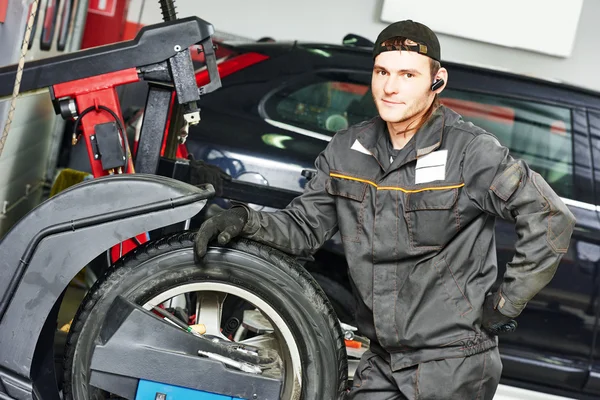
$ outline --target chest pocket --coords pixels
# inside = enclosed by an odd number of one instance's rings
[[[344,242],[353,242],[357,243],[361,241],[363,235],[363,231],[365,211],[365,203],[364,201],[368,185],[367,183],[345,179],[331,177],[326,184],[326,189],[329,194],[336,197],[336,204],[340,234]]]
[[[420,249],[439,249],[452,237],[460,230],[460,218],[457,207],[457,202],[459,191],[458,187],[450,189],[441,189],[429,190],[413,193],[405,193],[405,209],[404,216],[408,226],[410,244],[411,248]]]

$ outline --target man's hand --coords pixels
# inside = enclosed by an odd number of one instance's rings
[[[489,332],[495,335],[501,333],[512,332],[516,330],[517,326],[517,322],[510,317],[504,315],[494,306],[494,295],[491,294],[486,297],[483,308],[483,312],[482,327]]]
[[[198,257],[203,257],[207,251],[208,243],[216,237],[218,237],[218,244],[225,245],[233,238],[239,235],[242,231],[248,220],[248,213],[246,209],[242,207],[234,207],[210,218],[203,223],[197,233],[195,244],[195,251]]]
[[[195,160],[191,153],[187,156],[190,161],[189,165],[190,169],[189,183],[193,185],[208,184],[212,184],[215,190],[215,196],[220,197],[223,193],[223,180],[231,181],[232,177],[216,165],[208,164],[201,160]]]

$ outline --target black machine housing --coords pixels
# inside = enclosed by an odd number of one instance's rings
[[[88,181],[66,190],[43,203],[28,214],[8,232],[0,243],[0,382],[0,399],[58,399],[54,373],[53,342],[58,309],[63,292],[76,274],[99,254],[128,238],[191,218],[199,212],[214,192],[212,186],[197,187],[165,177],[141,174],[109,176]]]
[[[193,186],[171,178],[156,175],[166,119],[170,111],[168,100],[174,91],[183,112],[194,112],[199,96],[221,86],[211,38],[213,26],[195,16],[143,28],[134,40],[27,63],[22,77],[21,92],[135,67],[141,78],[149,81],[148,106],[154,111],[146,113],[136,160],[136,174],[103,177],[81,183],[58,194],[39,205],[19,221],[0,242],[0,399],[25,399],[56,400],[60,399],[55,377],[53,346],[58,309],[67,286],[79,271],[96,257],[126,239],[190,219],[200,211],[215,191],[211,185]],[[210,83],[200,88],[196,84],[188,47],[200,44],[205,54]],[[17,66],[0,67],[0,97],[11,94]],[[218,371],[213,360],[170,354],[168,359],[203,365],[207,372]],[[119,341],[119,333],[131,326],[127,318],[112,326],[114,337],[105,344],[104,352],[111,352]],[[245,379],[261,380],[264,391],[261,398],[271,398],[270,393],[278,390],[280,382],[263,378],[254,378],[245,374]],[[194,338],[183,332],[172,333],[173,328],[161,321],[155,332],[168,335],[187,335],[176,345],[184,345]],[[119,306],[133,318],[153,318],[126,301]],[[148,369],[142,372],[128,369],[132,380],[155,377]],[[102,381],[103,364],[98,360],[94,379]],[[52,96],[57,114],[61,114],[61,100]],[[172,384],[178,383],[168,377],[161,381]],[[224,376],[241,374],[228,370]]]

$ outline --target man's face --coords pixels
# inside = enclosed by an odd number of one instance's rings
[[[427,109],[433,100],[435,94],[430,90],[432,83],[429,58],[416,52],[408,51],[386,51],[381,53],[376,57],[372,76],[372,94],[380,116],[384,121],[393,123],[404,122]]]

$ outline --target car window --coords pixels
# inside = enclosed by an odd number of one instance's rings
[[[523,159],[535,171],[542,175],[560,196],[573,198],[573,153],[571,109],[490,95],[447,89],[442,94],[440,99],[443,104],[462,115],[464,119],[471,122],[496,136],[503,145],[509,148],[513,157]]]
[[[268,112],[270,118],[302,128],[326,133],[331,135],[354,124],[371,118],[377,114],[367,83],[352,82],[324,79],[320,81],[283,89],[269,99]]]

